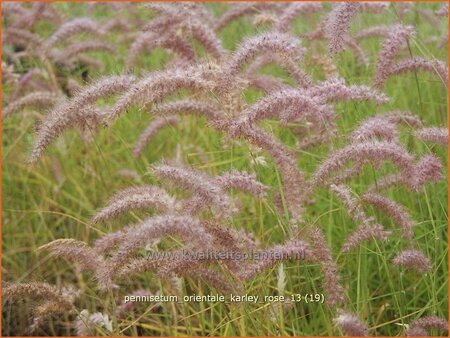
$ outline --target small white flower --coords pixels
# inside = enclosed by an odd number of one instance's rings
[[[267,166],[267,162],[265,157],[263,156],[257,156],[253,158],[252,157],[252,162],[254,165],[258,165],[266,167]]]
[[[156,239],[146,244],[145,248],[144,248],[146,252],[156,252],[157,250],[157,245],[159,244],[160,240],[161,239]]]
[[[112,332],[113,328],[112,327],[112,320],[110,320],[108,314],[104,314],[99,312],[96,312],[89,317],[89,320],[93,323],[94,323],[98,326],[103,327],[109,331]]]

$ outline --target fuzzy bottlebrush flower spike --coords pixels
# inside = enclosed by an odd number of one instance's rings
[[[119,17],[120,18],[114,18],[110,19],[106,22],[104,24],[102,27],[103,31],[108,32],[117,31],[126,32],[130,32],[134,29],[133,28],[127,20]]]
[[[232,201],[225,190],[235,189],[250,193],[257,197],[263,197],[266,187],[257,181],[255,176],[252,176],[245,172],[239,172],[235,171],[224,174],[216,178],[207,175],[199,171],[188,168],[163,164],[153,166],[153,173],[158,177],[167,180],[174,185],[180,185],[188,189],[193,193],[191,197],[183,201],[183,210],[187,213],[196,213],[209,206],[219,215],[226,216],[231,216],[236,210]]]
[[[241,117],[231,122],[228,132],[233,136],[243,136],[254,124],[254,123],[263,119],[277,117],[284,124],[291,122],[300,122],[309,121],[316,130],[327,130],[328,133],[334,129],[334,118],[335,114],[328,102],[346,101],[348,100],[361,101],[372,100],[379,104],[387,102],[388,98],[384,95],[365,86],[356,85],[350,86],[346,86],[343,80],[334,78],[305,89],[293,89],[289,88],[278,91],[272,92],[243,111],[243,113]]]
[[[284,58],[273,52],[269,52],[255,58],[253,62],[251,62],[247,68],[247,76],[255,76],[259,69],[270,64],[274,64],[278,65],[282,67],[288,72],[290,76],[298,85],[298,86],[304,88],[312,86],[312,80],[309,75],[305,72],[297,65],[295,61],[285,58]]]
[[[448,3],[446,4],[444,4],[440,9],[435,12],[436,15],[439,16],[448,16],[448,11],[449,7]]]
[[[46,107],[50,107],[57,103],[62,97],[56,93],[52,92],[44,91],[37,91],[28,94],[12,102],[7,106],[3,109],[2,114],[3,117],[8,117],[12,114],[28,106],[36,106],[42,108]]]
[[[179,213],[198,212],[204,208],[210,206],[216,211],[227,214],[235,210],[231,208],[232,202],[226,192],[227,190],[234,189],[251,194],[257,198],[265,198],[267,187],[256,180],[256,176],[245,172],[231,171],[216,177],[211,177],[201,172],[188,168],[160,164],[154,167],[153,171],[155,175],[169,181],[173,186],[181,185],[192,191],[193,195],[187,199],[177,200],[162,189],[154,186],[144,186],[125,189],[114,195],[109,204],[95,215],[92,222],[96,223],[113,218],[129,210],[153,207],[162,212],[172,214]],[[102,252],[108,250],[120,240],[120,233],[108,235],[97,241],[105,244],[96,245]]]
[[[377,13],[378,14],[382,13],[389,8],[390,4],[390,2],[386,1],[376,1],[366,2],[362,1],[364,2],[360,2],[360,8],[361,12]]]
[[[200,20],[188,20],[185,26],[186,31],[190,32],[192,36],[203,48],[206,52],[213,57],[218,60],[222,60],[227,53],[222,46],[221,42],[214,33],[211,27],[206,24]]]
[[[179,69],[177,68],[165,71],[151,73],[147,76],[140,80],[125,92],[118,100],[109,113],[107,121],[109,123],[115,120],[121,114],[126,112],[134,105],[139,105],[142,107],[157,102],[161,101],[164,97],[174,93],[181,89],[189,89],[198,92],[208,92],[213,89],[214,85],[211,81],[206,80],[200,69],[196,67],[185,69]]]
[[[385,240],[391,233],[390,231],[386,231],[380,224],[376,223],[373,217],[368,217],[364,211],[359,201],[354,197],[353,197],[351,189],[347,186],[342,184],[338,185],[331,184],[330,188],[341,200],[343,204],[347,207],[349,216],[356,222],[361,223],[358,227],[346,240],[342,248],[342,252],[347,252],[351,249],[359,245],[364,241],[374,238],[381,240]]]
[[[248,86],[261,90],[267,94],[284,89],[287,87],[282,81],[277,78],[273,76],[267,75],[263,75],[247,74],[246,79],[248,82]]]
[[[331,178],[327,177],[341,170],[347,162],[354,162],[350,170],[351,174],[350,177],[356,176],[361,170],[364,164],[369,163],[378,168],[385,161],[390,161],[396,166],[398,171],[396,181],[400,182],[412,190],[417,191],[422,188],[426,182],[435,182],[442,179],[442,163],[435,155],[425,155],[415,164],[412,155],[407,152],[406,149],[398,144],[384,141],[367,141],[365,142],[351,144],[331,155],[319,168],[313,176],[313,182],[318,185],[330,183],[331,182],[338,183],[349,178],[346,173],[335,175]]]
[[[63,308],[67,310],[73,309],[71,299],[66,297],[63,292],[54,286],[47,283],[33,282],[29,283],[20,283],[7,285],[7,286],[2,288],[2,296],[4,300],[13,299],[30,298],[39,301],[52,301],[59,304]]]
[[[364,203],[370,204],[376,208],[381,210],[385,212],[389,216],[390,216],[395,223],[397,225],[401,228],[404,238],[408,240],[411,240],[413,236],[413,231],[414,223],[411,218],[410,214],[405,210],[403,206],[386,197],[373,193],[365,193],[362,197]]]
[[[424,155],[415,166],[413,176],[406,176],[398,174],[390,174],[383,177],[367,189],[368,192],[378,191],[384,189],[397,185],[402,185],[413,191],[418,191],[428,182],[437,182],[443,179],[443,166],[441,160],[434,155]]]
[[[427,329],[437,329],[445,332],[449,332],[449,326],[448,321],[444,319],[436,316],[425,316],[410,323],[406,333],[408,337],[409,336],[428,336]]]
[[[358,64],[363,65],[366,67],[370,66],[369,65],[369,57],[354,38],[348,36],[344,38],[344,41],[349,50],[351,50],[355,56],[355,58]]]
[[[32,6],[27,8],[23,6],[19,7],[10,7],[11,10],[20,17],[11,24],[12,27],[18,27],[30,29],[34,27],[37,23],[44,19],[57,24],[60,24],[63,19],[60,12],[53,7],[51,3],[36,2]]]
[[[224,13],[217,21],[214,26],[214,31],[219,31],[233,21],[243,16],[246,16],[251,14],[255,14],[263,10],[270,9],[274,7],[274,3],[266,2],[243,2],[234,5],[231,9]]]
[[[196,115],[200,117],[205,117],[209,121],[213,122],[216,121],[220,121],[224,119],[225,115],[221,110],[220,106],[211,101],[204,100],[204,101],[189,99],[183,99],[160,104],[155,106],[151,111],[151,114],[158,116],[179,115],[192,114]]]
[[[96,41],[83,41],[74,43],[64,48],[64,50],[52,52],[50,55],[54,62],[58,64],[71,65],[74,59],[84,53],[94,51],[103,51],[111,53],[115,53],[115,48],[111,45],[107,43]]]
[[[38,248],[41,250],[46,250],[50,251],[53,256],[62,257],[75,262],[79,264],[80,268],[83,270],[97,271],[104,263],[103,259],[99,256],[89,247],[83,242],[78,241],[73,239],[58,239]]]
[[[395,125],[387,120],[384,116],[376,116],[366,120],[355,130],[354,130],[350,136],[351,143],[357,143],[367,141],[374,139],[383,140],[391,142],[398,142],[398,131]]]
[[[391,235],[391,232],[384,229],[383,226],[377,223],[373,222],[374,223],[369,226],[363,224],[358,227],[350,236],[348,236],[345,242],[342,247],[342,252],[346,253],[352,249],[360,245],[364,242],[372,239],[376,239],[384,241]]]
[[[357,13],[360,8],[361,4],[357,2],[344,2],[336,5],[334,9],[328,15],[325,26],[325,31],[329,41],[329,48],[330,52],[334,54],[339,52],[343,50],[345,43],[345,37],[349,28],[353,16]]]
[[[292,26],[292,24],[295,19],[299,14],[308,15],[317,12],[322,11],[323,7],[322,3],[313,1],[307,2],[293,2],[288,5],[281,13],[274,28],[276,30],[281,32],[285,32],[289,31]]]
[[[86,17],[81,17],[66,22],[59,27],[57,31],[52,34],[45,42],[44,47],[48,49],[53,47],[62,41],[67,41],[71,36],[82,33],[88,33],[99,36],[103,35],[104,33],[96,21]]]
[[[333,52],[336,53],[342,50],[346,47],[353,52],[358,63],[363,65],[367,67],[369,63],[368,57],[364,51],[358,43],[358,41],[348,34],[340,36],[335,36],[331,35],[331,39],[333,39],[333,45],[329,45],[329,49],[339,49]],[[319,24],[319,28],[311,32],[306,33],[302,34],[302,37],[308,40],[323,40],[328,38],[330,40],[329,35],[327,38],[327,33],[325,29],[328,23],[325,19],[325,24],[323,21]]]
[[[439,60],[414,57],[414,58],[403,60],[391,66],[390,70],[388,72],[387,77],[395,76],[403,73],[410,72],[414,72],[420,70],[426,71],[436,75],[443,84],[447,87],[448,79],[448,68],[445,62]]]
[[[156,33],[163,34],[174,28],[174,24],[175,24],[179,25],[182,21],[182,17],[178,16],[170,18],[169,16],[161,16],[152,20],[143,26],[140,30],[143,32]],[[134,38],[135,40],[137,36],[135,32],[133,36],[133,40]]]
[[[24,299],[29,299],[36,302],[32,311],[33,321],[31,325],[25,329],[24,335],[35,335],[36,330],[46,322],[50,316],[57,314],[61,315],[74,313],[75,309],[73,304],[75,300],[79,295],[79,291],[72,288],[65,288],[59,289],[56,287],[47,283],[42,282],[31,282],[29,283],[19,283],[6,285],[2,289],[2,295],[3,301],[20,303]]]
[[[266,186],[256,180],[256,175],[245,172],[239,172],[233,169],[233,171],[223,174],[215,179],[217,183],[222,189],[227,190],[234,189],[246,192],[256,197],[261,198],[265,197],[267,188]]]
[[[298,62],[303,57],[305,50],[300,45],[300,40],[290,35],[282,33],[265,33],[245,40],[232,56],[228,66],[229,71],[231,76],[236,75],[241,70],[242,66],[250,61],[257,55],[265,53],[277,53],[282,57],[291,59]]]
[[[368,330],[367,325],[362,322],[357,316],[351,313],[342,310],[338,311],[338,316],[334,320],[335,324],[343,331],[346,336],[368,336]]]
[[[355,34],[355,38],[357,41],[368,38],[378,38],[382,37],[384,38],[388,36],[390,31],[395,27],[388,25],[377,25],[379,26],[374,26],[367,28],[361,30]]]
[[[160,211],[165,212],[174,212],[176,208],[176,199],[169,195],[165,190],[158,187],[150,186],[139,186],[141,187],[136,187],[125,189],[119,192],[112,197],[109,204],[98,212],[92,219],[92,223],[98,223],[109,219],[116,218],[121,214],[127,211],[132,210],[146,208],[155,208]]]
[[[378,56],[374,81],[375,86],[379,88],[383,87],[391,71],[394,60],[397,55],[408,40],[410,38],[415,35],[415,29],[411,26],[406,26],[398,24],[393,26],[388,36],[384,41]]]
[[[388,121],[397,125],[404,125],[413,128],[419,128],[423,127],[423,124],[419,117],[409,112],[395,110],[387,113],[384,113],[384,115],[387,120]]]
[[[42,123],[37,134],[37,139],[34,143],[29,161],[32,163],[36,162],[51,143],[55,139],[66,129],[75,125],[81,121],[85,121],[87,116],[82,114],[92,113],[91,111],[87,112],[81,108],[87,107],[94,103],[101,98],[117,94],[127,89],[134,81],[134,77],[130,76],[109,76],[101,79],[86,87],[75,96],[69,100],[61,103],[55,106]]]
[[[15,101],[15,99],[25,91],[31,89],[42,91],[44,88],[50,91],[52,87],[47,78],[46,72],[41,69],[37,68],[32,68],[22,75],[19,79],[16,85],[13,93],[8,97],[8,101],[11,102]]]
[[[140,53],[145,49],[148,53],[158,47],[164,47],[174,52],[187,61],[191,62],[195,60],[195,53],[192,45],[185,40],[173,33],[168,33],[165,35],[161,36],[153,32],[143,32],[138,36],[129,49],[128,57],[125,68],[126,71],[130,71],[135,64]]]
[[[161,33],[169,31],[176,32],[183,32],[186,36],[196,40],[203,48],[206,53],[220,61],[226,53],[221,44],[221,42],[217,37],[213,30],[209,15],[205,13],[205,9],[198,5],[179,3],[173,3],[169,4],[153,3],[148,3],[146,6],[160,13],[159,17],[148,24],[143,31],[152,31]]]
[[[326,302],[331,305],[343,304],[345,301],[344,290],[341,284],[341,277],[338,273],[338,268],[332,257],[330,248],[326,241],[324,234],[319,228],[315,227],[310,231],[311,243],[311,253],[314,261],[317,261],[321,266],[324,277],[323,286],[327,293]]]
[[[326,159],[315,173],[313,177],[315,184],[324,184],[334,180],[329,178],[330,174],[335,173],[346,164],[344,163],[351,161],[358,163],[365,161],[369,161],[375,165],[379,165],[384,161],[391,161],[405,178],[413,176],[415,173],[413,158],[404,148],[394,143],[383,141],[368,141],[349,145],[337,151]]]
[[[305,177],[304,173],[297,166],[295,157],[292,154],[285,146],[261,128],[253,127],[251,128],[229,128],[227,133],[231,133],[233,137],[239,137],[245,139],[250,143],[267,151],[273,158],[282,176],[283,182],[283,193],[287,204],[288,210],[292,217],[292,223],[302,222],[302,212],[306,197],[311,188]]]
[[[442,128],[433,127],[429,128],[423,128],[416,131],[416,136],[420,139],[426,142],[435,143],[439,145],[448,146],[448,129],[446,128]]]
[[[290,35],[283,33],[263,33],[263,34],[244,40],[239,48],[234,52],[225,68],[225,72],[223,76],[223,82],[221,89],[226,92],[233,80],[240,72],[242,67],[257,56],[266,53],[272,53],[280,55],[283,58],[294,61],[298,61],[303,58],[305,50],[304,48],[300,47],[300,40]]]
[[[387,141],[389,142],[398,143],[398,135],[399,137],[398,127],[403,124],[404,125],[413,128],[418,128],[422,127],[422,122],[415,116],[407,112],[395,111],[391,112],[379,114],[365,120],[351,133],[350,140],[354,143],[358,143],[372,140]]]
[[[373,101],[376,105],[381,105],[389,102],[389,97],[386,95],[370,87],[362,85],[355,85],[347,86],[342,78],[332,78],[330,79],[319,83],[306,90],[306,94],[310,95],[324,102],[355,101]]]
[[[412,180],[408,181],[408,177],[404,177],[404,184],[409,187],[413,190],[418,191],[423,187],[425,183],[430,182],[438,182],[444,178],[443,173],[443,166],[441,160],[437,156],[433,155],[424,155],[418,162],[415,167],[415,172]]]
[[[429,271],[431,269],[431,265],[429,260],[421,251],[414,249],[405,250],[400,252],[393,260],[394,264],[399,266],[415,270],[422,273]]]
[[[33,49],[38,47],[43,44],[43,39],[38,35],[26,30],[18,28],[8,28],[4,33],[4,42],[2,43],[9,44],[13,44],[27,48]]]
[[[313,98],[302,90],[291,89],[287,89],[269,95],[258,101],[243,112],[243,116],[236,122],[233,122],[232,133],[239,134],[241,129],[248,129],[260,120],[277,117],[286,123],[295,119],[301,119],[302,117],[315,116],[319,119],[323,116],[334,115],[329,106],[324,105]],[[233,127],[239,130],[233,131]]]
[[[163,128],[176,125],[180,120],[175,116],[167,116],[165,117],[158,117],[151,122],[148,126],[143,132],[139,138],[133,150],[133,156],[136,158],[140,156],[144,149],[151,141],[154,136]]]
[[[252,234],[244,231],[239,231],[231,227],[228,227],[220,223],[213,221],[202,221],[202,225],[209,234],[214,238],[213,242],[213,246],[217,248],[224,248],[238,251],[255,249],[258,247],[259,243],[253,239]]]
[[[189,216],[177,216],[168,215],[164,216],[156,216],[145,220],[141,223],[135,226],[131,226],[118,232],[116,237],[112,234],[106,236],[113,239],[116,244],[120,238],[120,243],[117,249],[108,260],[104,270],[100,271],[99,282],[104,287],[110,287],[112,279],[117,271],[131,258],[132,254],[150,240],[153,240],[167,235],[181,237],[189,243],[196,243],[199,247],[208,248],[212,242],[212,238],[202,227],[200,221]],[[104,239],[102,239],[102,245],[104,246]]]

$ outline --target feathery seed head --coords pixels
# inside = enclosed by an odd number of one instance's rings
[[[334,54],[339,52],[343,50],[345,43],[345,37],[349,28],[351,21],[353,17],[360,9],[361,3],[357,2],[343,2],[337,4],[332,11],[328,14],[325,25],[325,30],[327,37],[329,41],[329,49],[330,53]]]
[[[350,336],[368,336],[368,330],[367,325],[362,322],[357,316],[351,313],[346,311],[340,310],[338,311],[338,315],[334,320],[335,324],[343,331],[345,335]]]
[[[397,254],[393,261],[394,264],[403,267],[416,270],[422,273],[429,271],[431,268],[431,264],[429,260],[421,251],[414,249],[407,249],[409,250],[404,250]]]

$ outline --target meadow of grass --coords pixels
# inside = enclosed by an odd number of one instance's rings
[[[2,162],[2,282],[44,281],[56,285],[72,285],[80,289],[82,295],[76,302],[77,311],[103,312],[113,320],[112,333],[103,328],[97,328],[97,334],[173,336],[178,335],[198,336],[295,335],[331,336],[342,333],[333,325],[334,310],[325,304],[298,302],[284,311],[270,304],[224,304],[213,302],[166,304],[155,310],[153,304],[143,303],[131,314],[120,320],[114,317],[114,311],[123,296],[141,287],[167,294],[176,294],[174,283],[155,278],[151,272],[140,274],[120,282],[121,289],[100,293],[90,273],[81,272],[66,260],[54,258],[38,248],[56,239],[70,237],[90,244],[101,235],[142,220],[148,212],[132,212],[104,224],[91,224],[90,219],[98,209],[104,206],[114,192],[133,185],[157,183],[148,168],[162,159],[177,158],[212,175],[234,169],[255,172],[258,179],[276,192],[281,190],[280,174],[270,157],[263,151],[242,142],[233,142],[207,126],[206,120],[183,115],[179,126],[166,128],[157,134],[137,160],[131,152],[140,133],[153,118],[136,107],[122,116],[109,129],[102,129],[89,144],[73,131],[65,132],[34,166],[25,163],[35,138],[36,117],[44,112],[23,111],[3,121]],[[339,249],[356,226],[337,197],[328,189],[317,189],[304,214],[306,224],[315,224],[323,230],[338,267],[348,304],[346,308],[367,323],[370,335],[403,336],[409,322],[428,314],[448,318],[447,201],[447,178],[439,182],[427,184],[421,191],[415,192],[396,186],[387,190],[386,196],[404,205],[415,221],[413,244],[432,261],[432,270],[423,274],[406,270],[392,264],[393,257],[412,243],[401,238],[393,221],[375,209],[366,209],[387,228],[395,232],[386,242],[371,240],[344,255]],[[396,110],[412,112],[421,118],[425,126],[447,127],[447,88],[431,73],[413,72],[389,78],[384,91],[392,101],[379,107],[369,102],[336,103],[338,134],[331,142],[309,149],[297,148],[295,135],[276,121],[265,121],[264,126],[298,155],[298,165],[309,177],[328,155],[348,143],[348,136],[363,120],[382,112]],[[409,42],[409,53],[414,56],[447,60],[447,47],[438,50],[427,38],[437,35],[435,25],[420,14],[420,10],[438,10],[442,3],[416,3],[413,9],[400,16],[393,5],[381,14],[361,13],[353,19],[350,30],[355,32],[363,27],[401,22],[414,25],[418,34]],[[265,201],[243,196],[242,210],[227,223],[231,227],[250,231],[264,244],[281,243],[290,233],[289,216],[276,209],[272,192]],[[344,51],[333,58],[338,73],[349,84],[371,85],[381,39],[366,39],[360,44],[369,57],[369,66],[358,64],[352,52]],[[286,277],[285,295],[323,293],[319,264],[286,261],[283,266]],[[104,69],[89,69],[87,75],[89,81],[105,75],[122,74],[130,43],[116,44],[117,53],[97,52],[92,54],[104,64]],[[243,17],[230,24],[218,33],[225,48],[234,49],[244,37],[252,36],[269,29],[270,25],[254,26],[249,18]],[[280,267],[276,266],[245,283],[245,294],[277,295]],[[442,159],[447,177],[447,148],[426,144],[402,128],[400,138],[410,151],[418,155],[432,152]],[[106,6],[99,6],[88,12],[86,5],[61,2],[54,5],[68,17],[88,16],[102,21],[115,14]],[[324,71],[312,62],[312,55],[327,54],[326,42],[305,42],[308,51],[302,66],[315,81],[325,79]],[[159,49],[139,57],[136,74],[160,69],[171,56]],[[391,169],[384,164],[379,170],[367,165],[362,174],[350,182],[357,195]],[[67,315],[47,325],[41,334],[58,335],[73,334],[72,315]],[[180,280],[183,294],[216,294],[215,290],[199,280],[185,278]],[[3,333],[11,335],[30,319],[26,310],[15,318],[3,310]],[[297,18],[294,27],[295,35],[310,31],[318,24],[323,12]],[[281,68],[269,66],[263,69],[264,73],[290,80]],[[255,90],[248,90],[243,94],[247,103],[256,102],[264,94]],[[224,12],[228,4],[206,3],[207,8],[217,16]],[[51,23],[41,22],[35,30],[45,37],[53,31]],[[28,60],[23,69],[42,66],[36,61]],[[143,19],[152,17],[150,11],[144,9],[137,12]],[[119,174],[124,169],[135,171],[137,176],[129,177]],[[69,75],[81,81],[82,68]],[[7,97],[13,88],[3,85],[3,96]],[[439,29],[443,31],[447,23],[443,21]]]

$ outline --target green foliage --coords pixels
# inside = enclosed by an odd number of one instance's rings
[[[261,182],[274,188],[273,192],[281,191],[280,176],[271,160],[264,153],[240,143],[232,142],[208,127],[205,121],[192,117],[183,117],[179,126],[166,128],[157,135],[138,160],[133,157],[131,151],[141,132],[152,118],[136,108],[116,121],[112,127],[99,133],[91,143],[86,143],[73,131],[68,132],[49,148],[45,156],[32,168],[26,164],[36,122],[31,113],[18,114],[3,123],[2,177],[3,281],[39,280],[54,283],[61,281],[78,286],[84,295],[77,303],[77,308],[94,312],[100,310],[113,316],[116,305],[123,295],[139,288],[147,288],[167,294],[175,292],[169,282],[162,282],[150,273],[135,276],[125,283],[127,289],[100,295],[90,273],[80,273],[67,262],[52,259],[44,252],[36,251],[38,247],[58,238],[72,238],[91,243],[100,235],[141,220],[145,214],[137,211],[105,224],[90,225],[89,219],[116,191],[141,182],[154,183],[156,179],[147,173],[149,166],[163,158],[172,158],[180,154],[186,163],[215,175],[230,169],[248,170],[249,164]],[[384,215],[373,210],[378,220],[396,234],[386,243],[372,241],[347,254],[340,254],[338,249],[356,225],[330,191],[318,190],[307,209],[307,223],[319,225],[324,230],[343,279],[350,310],[367,320],[371,334],[387,336],[405,334],[403,325],[422,315],[432,314],[448,318],[447,180],[425,186],[421,193],[412,193],[402,188],[390,188],[387,196],[404,205],[417,223],[414,244],[429,257],[433,265],[432,272],[420,275],[400,269],[391,263],[392,258],[409,244],[401,240],[394,224]],[[152,311],[151,304],[143,304],[135,314],[114,324],[115,334],[138,335],[208,335],[215,336],[308,335],[323,336],[340,334],[332,324],[333,312],[324,304],[299,302],[284,314],[265,304],[243,304],[239,306],[217,303],[164,304],[158,312]],[[391,102],[378,108],[369,103],[341,103],[336,105],[339,136],[335,143],[323,145],[305,151],[295,148],[295,136],[276,122],[265,122],[266,126],[285,144],[299,153],[298,165],[310,176],[330,152],[348,143],[346,137],[362,120],[381,112],[395,110],[410,111],[420,116],[426,126],[447,126],[447,89],[429,73],[411,73],[389,79],[384,92],[392,98]],[[264,202],[244,197],[242,212],[232,219],[230,226],[252,230],[262,243],[281,243],[289,228],[287,216],[275,209],[273,195]],[[379,39],[368,39],[361,45],[370,57],[370,67],[359,66],[351,53],[345,52],[334,57],[339,73],[351,84],[371,84],[379,43]],[[314,264],[286,263],[285,270],[287,277],[286,294],[322,293],[320,268]],[[402,20],[415,23],[418,33],[410,45],[412,55],[445,59],[447,49],[437,50],[425,41],[433,32],[432,24],[414,12],[406,15]],[[233,49],[244,36],[254,35],[257,31],[245,17],[224,28],[220,34],[225,48]],[[247,282],[245,293],[258,295],[275,295],[277,283],[276,267]],[[106,69],[89,73],[90,77],[120,73],[127,56],[127,45],[120,45],[116,54],[98,53]],[[351,30],[399,20],[391,7],[382,15],[360,15],[352,23]],[[447,162],[447,152],[443,147],[427,145],[404,132],[401,136],[413,153],[420,154],[430,150]],[[387,167],[377,170],[368,168],[351,184],[357,193],[382,176]],[[142,56],[139,63],[142,70],[157,70],[168,55],[159,50]],[[186,294],[203,294],[216,293],[204,284],[186,279],[183,287]],[[60,3],[59,7],[69,16],[83,15],[85,10],[81,4]],[[314,17],[296,21],[295,32],[306,32],[319,21]],[[119,174],[121,169],[130,169],[139,173],[140,181]],[[98,19],[113,15],[105,8],[99,6],[94,13]],[[246,102],[255,102],[261,95],[256,91],[249,91],[245,93]],[[324,78],[319,68],[307,69],[315,80]],[[285,73],[274,67],[263,72],[286,77]],[[217,14],[224,10],[221,4],[208,4]],[[316,53],[326,53],[326,46],[315,43]],[[252,163],[262,156],[266,158],[267,166]],[[436,9],[438,4],[419,4],[420,8]],[[46,25],[41,28],[45,36],[48,32]],[[10,89],[5,85],[3,90],[6,96]]]

